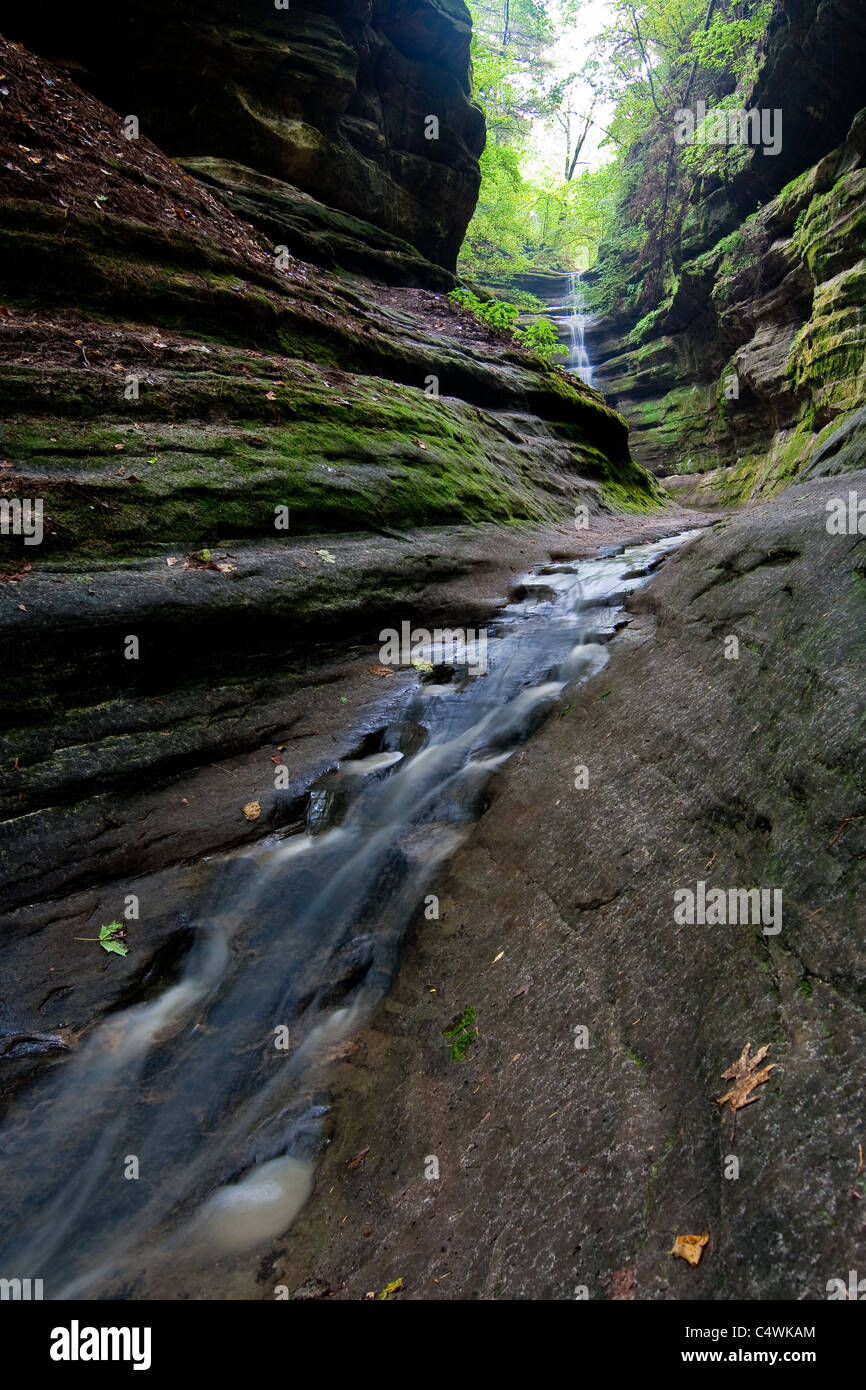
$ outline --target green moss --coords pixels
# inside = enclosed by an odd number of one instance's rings
[[[450,1027],[443,1030],[451,1044],[450,1055],[453,1060],[463,1062],[468,1049],[476,1040],[478,1031],[475,1022],[477,1012],[474,1005],[469,1005]]]

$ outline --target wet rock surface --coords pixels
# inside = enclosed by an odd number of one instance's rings
[[[310,713],[321,691],[342,681],[347,641],[372,642],[383,618],[476,611],[481,590],[510,561],[492,522],[542,527],[571,514],[577,500],[602,521],[623,504],[646,511],[661,501],[654,481],[630,459],[624,422],[596,394],[453,307],[444,292],[417,286],[420,252],[347,214],[341,232],[394,259],[398,286],[289,257],[278,267],[268,238],[172,161],[147,136],[126,140],[121,118],[42,59],[1,38],[5,92],[0,120],[10,153],[0,170],[0,363],[0,487],[5,497],[40,498],[45,511],[41,545],[14,534],[0,537],[0,624],[8,651],[3,698],[3,911],[56,900],[59,894],[237,844],[248,831],[236,812],[155,811],[151,790],[217,760],[249,756],[322,726]],[[426,5],[444,25],[462,6]],[[260,830],[274,814],[272,776]],[[141,644],[137,661],[123,656],[130,635]]]
[[[652,518],[600,518],[588,532],[552,525],[531,532],[488,527],[417,532],[405,537],[328,537],[333,564],[321,559],[314,539],[240,554],[234,585],[218,572],[157,561],[124,571],[41,571],[0,587],[0,600],[16,660],[4,680],[2,899],[4,956],[8,987],[0,1015],[3,1090],[17,1089],[39,1064],[55,1059],[58,1045],[27,1043],[26,1037],[53,1031],[72,1045],[107,1012],[144,996],[156,973],[163,985],[178,974],[179,958],[169,971],[165,951],[189,937],[189,910],[208,875],[200,857],[242,850],[276,831],[312,823],[311,786],[340,760],[377,751],[376,732],[416,672],[396,670],[386,679],[379,664],[379,628],[407,618],[427,626],[473,624],[489,619],[507,598],[517,575],[551,560],[598,554],[629,541],[652,539],[710,519],[669,509]],[[101,924],[121,918],[129,893],[145,905],[131,926],[129,957],[107,957],[96,945],[73,940],[97,935]],[[123,631],[146,611],[148,640],[160,654],[147,675],[121,657]],[[275,788],[276,765],[288,768],[288,785]],[[68,660],[56,649],[60,632],[68,633]],[[242,808],[257,801],[261,814],[247,821]]]
[[[575,1298],[584,1287],[591,1298],[698,1299],[822,1299],[828,1282],[864,1261],[862,1126],[864,1015],[864,590],[862,537],[826,534],[826,504],[835,480],[820,480],[723,522],[675,555],[635,601],[633,623],[611,644],[612,660],[499,774],[489,809],[441,880],[439,921],[419,920],[392,996],[333,1073],[334,1118],[313,1201],[282,1245],[272,1279],[303,1297],[311,1281],[338,1297],[361,1298],[402,1277],[406,1298]],[[768,933],[749,919],[726,925],[677,925],[674,893],[703,881],[709,887],[781,889],[781,931]],[[732,1083],[722,1078],[749,1043],[776,1066],[737,1115],[717,1103]],[[471,1005],[476,1032],[462,1063],[451,1060],[444,1030]],[[669,1254],[678,1234],[710,1236],[697,1268]],[[723,657],[728,636],[739,636],[739,660]],[[588,768],[588,788],[575,790],[575,766]],[[575,1048],[580,1025],[588,1029],[588,1048]],[[435,1156],[439,1179],[425,1178]]]
[[[86,4],[50,17],[14,2],[4,8],[4,32],[47,57],[67,62],[77,81],[116,109],[137,114],[143,131],[171,155],[232,160],[285,184],[287,197],[300,190],[326,206],[363,219],[414,245],[427,258],[452,268],[481,183],[478,160],[484,145],[484,118],[470,97],[470,16],[462,0],[299,0],[269,12],[247,0],[183,5],[160,0],[143,11],[132,7],[106,26],[100,6]],[[426,122],[432,114],[439,123],[434,139]]]

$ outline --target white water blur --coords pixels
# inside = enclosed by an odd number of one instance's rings
[[[562,304],[553,305],[546,311],[568,346],[568,360],[560,363],[564,369],[581,377],[589,386],[593,386],[593,369],[589,356],[586,339],[586,332],[590,317],[587,312],[587,298],[581,271],[572,271],[567,274],[568,291]]]
[[[567,369],[579,375],[589,386],[593,386],[593,371],[586,345],[586,330],[588,317],[586,313],[585,293],[581,281],[581,272],[575,271],[569,275],[570,287],[568,301],[571,312],[569,318],[569,328],[571,343],[571,351]]]

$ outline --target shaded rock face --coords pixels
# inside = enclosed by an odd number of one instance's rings
[[[598,387],[628,419],[635,456],[656,473],[688,475],[667,482],[705,500],[740,501],[776,491],[798,474],[816,446],[864,399],[866,342],[862,261],[866,244],[866,114],[861,113],[863,64],[866,60],[866,14],[843,0],[820,5],[800,1],[780,6],[770,33],[766,60],[748,105],[783,111],[783,145],[778,157],[757,152],[726,186],[707,178],[697,188],[682,227],[675,263],[677,282],[669,298],[639,322],[628,310],[595,323],[587,333]]]
[[[32,14],[32,7],[12,4],[4,13],[5,32],[48,57],[71,62],[78,81],[123,114],[136,113],[144,133],[173,156],[224,159],[284,182],[333,208],[359,217],[413,245],[427,257],[452,269],[481,185],[478,160],[484,144],[484,118],[469,96],[471,18],[460,0],[294,0],[285,8],[227,0],[179,5],[161,0],[153,5],[122,8],[107,25],[101,7],[85,5],[60,17]]]
[[[578,501],[591,512],[651,508],[659,499],[653,479],[630,459],[625,424],[596,394],[455,308],[441,291],[387,286],[322,270],[294,256],[276,262],[272,243],[144,137],[128,142],[119,116],[40,58],[0,39],[4,80],[0,223],[0,488],[4,497],[42,499],[43,542],[31,548],[22,534],[0,536],[0,633],[16,659],[0,699],[5,776],[0,787],[6,908],[84,880],[70,844],[105,845],[104,871],[130,847],[117,806],[133,779],[139,789],[224,756],[259,749],[267,734],[297,726],[300,691],[321,685],[319,643],[373,639],[380,628],[443,604],[441,585],[487,566],[469,524],[569,520]],[[388,250],[388,237],[354,218],[340,227],[348,245]],[[418,252],[394,239],[404,269],[423,266]],[[141,661],[122,656],[127,634],[140,637]],[[58,870],[48,885],[39,868],[50,860]],[[140,840],[132,856],[148,861]]]

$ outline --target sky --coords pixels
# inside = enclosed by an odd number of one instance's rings
[[[562,28],[562,36],[553,49],[553,64],[556,77],[565,76],[581,68],[589,53],[589,40],[604,28],[608,20],[609,0],[585,0],[578,22],[565,26],[558,15],[558,0],[552,5],[557,29]],[[559,126],[554,124],[546,129],[541,122],[535,122],[530,139],[533,152],[528,164],[527,173],[530,178],[541,178],[547,173],[562,175],[565,155],[565,137]],[[613,157],[614,149],[609,145],[602,151],[598,146],[604,138],[603,128],[613,113],[613,104],[597,109],[594,119],[599,124],[592,128],[581,153],[583,163],[578,171],[598,167]]]

